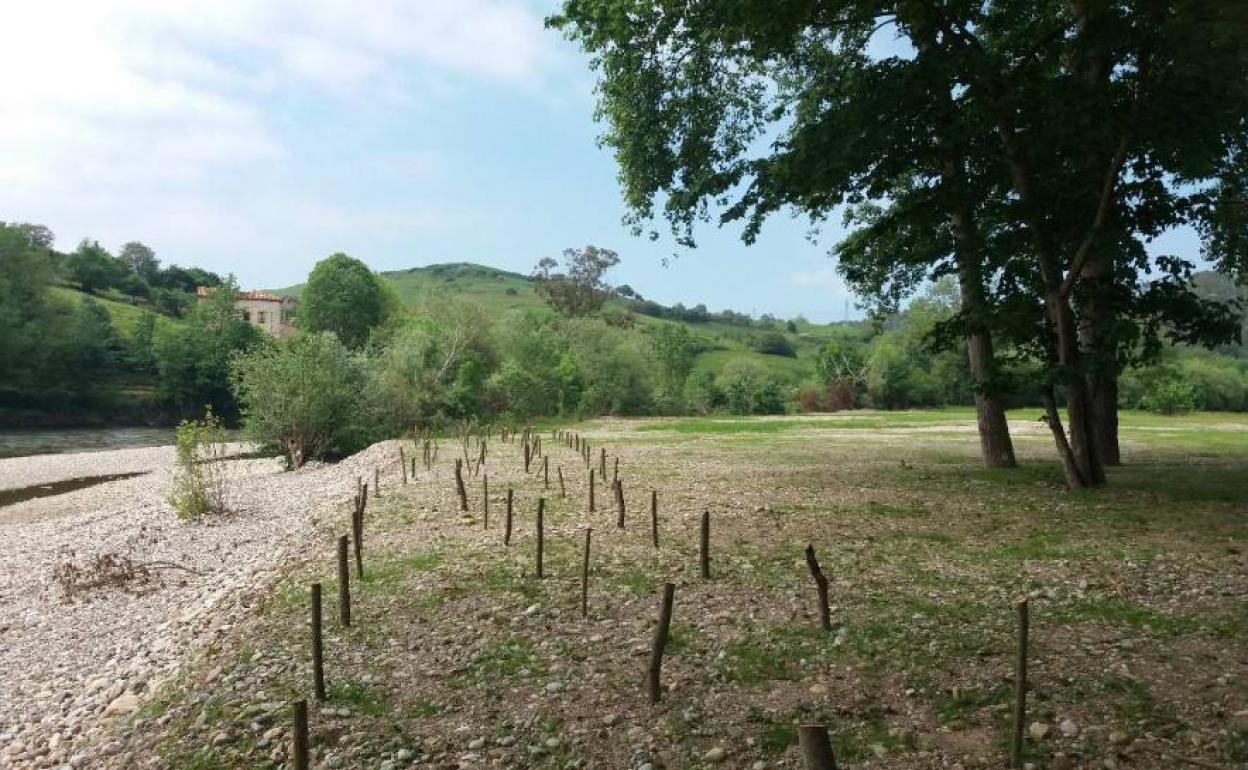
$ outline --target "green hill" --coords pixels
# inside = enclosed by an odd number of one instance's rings
[[[681,321],[655,317],[638,312],[633,314],[633,322],[642,329],[664,324],[683,324],[701,341],[705,350],[697,359],[696,370],[717,372],[731,360],[742,358],[758,361],[774,372],[794,381],[800,380],[813,373],[815,353],[826,340],[857,334],[857,324],[814,324],[804,321],[792,332],[785,323],[754,320],[747,325],[738,318],[729,323],[712,314],[712,319],[704,322]],[[478,304],[495,319],[509,311],[524,309],[550,313],[548,306],[537,294],[532,279],[520,274],[478,264],[461,262],[439,264],[381,273],[382,277],[391,284],[400,298],[410,306],[428,289],[437,289]],[[758,348],[766,335],[782,334],[796,355],[792,356],[761,353]],[[607,312],[623,312],[634,305],[628,300],[616,297],[608,302]],[[302,284],[274,291],[298,298],[303,288]]]

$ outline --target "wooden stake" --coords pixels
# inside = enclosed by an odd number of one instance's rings
[[[543,454],[543,468],[542,466],[543,474],[543,482],[545,490],[549,490],[550,484],[548,464],[548,457]]]
[[[455,462],[455,474],[456,486],[460,501],[460,510],[465,512],[469,510],[466,490],[463,478],[463,464],[462,460],[457,458]]]
[[[657,505],[657,491],[652,490],[650,509],[651,521],[651,530],[653,546],[656,550],[659,546],[658,512]]]
[[[544,578],[543,565],[544,535],[544,514],[545,498],[539,498],[536,519],[536,543],[535,566],[535,576],[539,579]]]
[[[306,698],[293,702],[293,734],[292,745],[293,766],[294,770],[310,770],[310,756],[308,722],[308,710]]]
[[[589,471],[588,498],[588,507],[590,513],[595,512],[595,471],[592,467]]]
[[[563,475],[561,466],[557,466],[557,475],[559,483],[560,493],[560,498],[566,498],[566,489]]]
[[[702,580],[710,580],[710,570],[709,541],[710,539],[710,517],[709,510],[704,510],[701,521],[700,542],[700,567]]]
[[[669,636],[673,607],[675,585],[667,582],[664,586],[659,616],[652,647],[647,679],[648,694],[650,703],[655,704],[659,703],[661,699],[661,674],[662,660]]]
[[[317,700],[322,701],[326,700],[326,692],[323,665],[322,626],[322,587],[320,583],[313,583],[310,588],[313,674],[315,695]]]
[[[407,468],[407,464],[403,447],[399,446],[400,464],[399,462],[402,474],[402,484],[407,485],[408,481]]]
[[[1015,678],[1015,699],[1013,713],[1013,730],[1011,746],[1011,766],[1017,768],[1022,767],[1023,742],[1024,738],[1024,723],[1026,716],[1027,670],[1028,660],[1029,614],[1029,601],[1025,597],[1016,604],[1018,631],[1018,645]]]
[[[509,547],[511,538],[513,519],[513,489],[509,487],[507,491],[506,501],[505,522],[504,545]]]
[[[363,517],[368,495],[368,487],[365,483],[362,491],[362,495],[358,500],[358,504],[352,519],[352,542],[357,568],[357,576],[362,580],[363,576],[362,555],[363,527]]]
[[[604,481],[606,477],[606,461],[605,448],[600,448],[599,463],[599,475]]]
[[[584,549],[581,576],[581,613],[583,619],[587,617],[588,589],[591,537],[592,529],[587,527],[584,531]]]
[[[483,474],[482,486],[483,492],[483,529],[489,529],[489,497],[488,474]]]
[[[826,631],[831,631],[830,610],[828,592],[828,581],[821,569],[815,554],[813,544],[808,544],[805,550],[805,559],[809,570],[816,583],[821,623],[822,628]]]
[[[379,468],[375,467],[374,472],[374,485],[373,490],[375,498],[380,498],[381,494],[380,489],[380,473]]]
[[[350,590],[350,577],[348,549],[348,536],[342,534],[338,540],[337,548],[339,592],[339,611],[341,624],[345,627],[349,627],[351,623]]]
[[[411,466],[410,476],[413,481],[416,477],[416,459],[413,455],[410,462]]]
[[[621,480],[616,479],[614,483],[614,488],[617,511],[617,528],[621,529],[625,529],[625,503]]]
[[[619,477],[619,458],[615,456],[614,460],[613,471],[613,482],[618,481]]]
[[[798,729],[799,745],[803,756],[804,770],[838,770],[828,732],[827,726],[822,724],[801,724]]]

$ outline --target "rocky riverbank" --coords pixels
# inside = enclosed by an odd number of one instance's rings
[[[143,475],[0,508],[0,658],[0,768],[87,767],[114,749],[111,729],[140,708],[195,650],[215,642],[310,539],[319,517],[345,512],[358,475],[370,476],[377,465],[398,474],[396,445],[384,442],[342,463],[284,473],[278,459],[229,460],[234,514],[196,523],[180,522],[165,501],[174,459],[170,447],[0,459],[0,490],[81,477],[139,472]],[[54,575],[68,566],[89,571],[101,556],[134,565],[132,577],[69,596]]]

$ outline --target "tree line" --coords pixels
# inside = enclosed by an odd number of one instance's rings
[[[408,308],[398,302],[389,283],[346,254],[336,254],[316,265],[304,290],[298,318],[299,333],[283,339],[266,339],[232,360],[231,381],[249,437],[285,451],[292,464],[346,454],[393,435],[475,421],[524,423],[539,417],[604,415],[761,414],[871,407],[887,409],[974,404],[976,387],[962,340],[942,341],[940,329],[960,313],[960,295],[953,279],[939,281],[903,309],[868,322],[831,327],[826,336],[804,341],[779,320],[765,322],[776,336],[815,348],[801,374],[768,365],[769,358],[745,354],[726,333],[668,321],[643,323],[607,303],[620,294],[604,277],[619,258],[615,252],[591,246],[540,262],[533,277],[548,309],[516,309],[497,317],[441,288],[429,288]],[[1248,359],[1174,348],[1143,379],[1126,378],[1129,405],[1171,411],[1204,406],[1248,410]],[[1045,386],[1037,363],[1021,357],[1001,369],[1012,378],[1007,405],[1042,405]],[[714,369],[698,365],[700,355],[718,350],[736,351]],[[1175,399],[1170,391],[1176,376],[1189,391]]]

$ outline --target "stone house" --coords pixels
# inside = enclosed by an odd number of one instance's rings
[[[239,291],[236,297],[235,305],[243,320],[273,336],[284,336],[294,331],[291,321],[297,300],[262,291]],[[202,286],[197,288],[197,297],[202,298],[212,293],[215,288]]]

